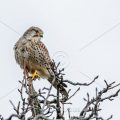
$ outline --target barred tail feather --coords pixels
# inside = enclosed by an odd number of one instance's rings
[[[68,94],[65,88],[66,87],[68,86],[64,83],[59,83],[61,82],[57,79],[54,80],[54,82],[53,82],[53,78],[50,77],[48,80],[52,85],[52,82],[55,89],[56,88],[57,89],[58,84],[60,87],[59,86],[60,92],[64,97],[65,98],[67,99],[68,98]]]

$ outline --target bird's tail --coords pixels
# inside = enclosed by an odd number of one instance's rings
[[[64,83],[60,82],[61,81],[55,78],[54,82],[53,82],[53,78],[49,78],[48,81],[52,84],[53,84],[54,88],[56,88],[56,90],[59,86],[60,93],[63,95],[64,99],[67,99],[68,97],[68,93],[65,88],[68,86]]]

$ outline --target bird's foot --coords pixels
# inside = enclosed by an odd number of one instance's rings
[[[40,76],[37,71],[36,69],[35,71],[32,75],[32,80],[34,80],[36,78],[40,78]]]

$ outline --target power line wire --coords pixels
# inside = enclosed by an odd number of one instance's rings
[[[82,47],[80,48],[80,52],[81,52],[86,48],[88,47],[95,42],[99,40],[101,39],[99,38],[101,38],[116,28],[120,25],[120,22],[116,24],[107,30],[97,37]]]
[[[4,95],[0,97],[0,100],[2,100],[6,98],[7,97],[17,89],[19,88],[17,87],[13,89]]]
[[[8,28],[17,34],[20,35],[20,33],[19,33],[13,28],[7,24],[0,20],[0,23]]]

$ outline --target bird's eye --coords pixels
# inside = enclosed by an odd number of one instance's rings
[[[31,36],[35,36],[36,34],[35,30],[34,32],[33,30],[31,33]]]

